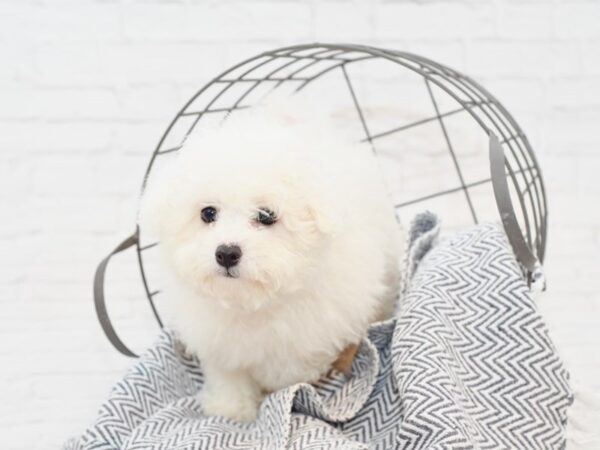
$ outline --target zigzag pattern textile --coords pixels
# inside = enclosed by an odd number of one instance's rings
[[[483,224],[439,240],[439,224],[434,215],[424,214],[416,218],[411,229],[405,286],[395,319],[373,325],[360,347],[349,378],[336,374],[314,385],[298,384],[269,395],[262,405],[257,421],[246,425],[225,418],[204,416],[197,395],[204,381],[199,362],[185,354],[183,347],[172,332],[165,332],[111,391],[94,424],[79,437],[68,441],[63,450],[168,449],[172,450],[257,449],[331,450],[402,449],[412,450],[471,449],[564,449],[566,413],[572,399],[566,371],[548,335],[547,329],[532,299],[503,231],[495,224]]]

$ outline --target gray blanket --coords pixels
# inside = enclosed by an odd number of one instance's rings
[[[225,418],[204,416],[197,395],[204,381],[198,361],[186,355],[173,333],[165,332],[113,389],[93,425],[79,437],[68,442],[64,449],[437,449],[563,449],[567,409],[572,399],[566,372],[545,329],[502,230],[491,224],[477,226],[437,243],[438,223],[432,215],[421,215],[411,229],[406,284],[395,319],[373,325],[361,345],[349,379],[337,375],[323,380],[316,385],[298,384],[269,395],[263,403],[257,421],[246,425]]]

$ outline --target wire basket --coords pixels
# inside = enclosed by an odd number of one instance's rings
[[[323,107],[339,117],[357,139],[368,143],[377,155],[400,217],[409,217],[416,212],[429,209],[439,214],[449,228],[456,228],[486,220],[501,220],[511,245],[529,283],[544,285],[541,263],[544,259],[547,235],[547,206],[541,171],[527,138],[514,119],[496,98],[469,77],[424,57],[408,53],[359,45],[325,44],[306,44],[272,50],[243,61],[216,77],[193,96],[176,115],[161,138],[150,159],[143,182],[144,187],[157,167],[180,149],[190,133],[252,106],[274,91],[303,92],[312,90],[323,98]],[[144,289],[157,322],[163,327],[155,300],[160,293],[149,268],[152,251],[159,244],[146,239],[137,224],[136,230],[102,261],[97,270],[94,285],[95,304],[100,322],[111,343],[122,353],[129,356],[136,356],[119,338],[109,319],[104,299],[104,279],[107,265],[112,255],[135,245]]]

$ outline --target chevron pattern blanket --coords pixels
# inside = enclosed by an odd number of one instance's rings
[[[349,378],[334,375],[314,385],[300,384],[275,392],[265,399],[256,422],[244,425],[225,418],[204,416],[197,395],[204,381],[199,362],[189,357],[172,333],[166,331],[113,389],[93,427],[64,446],[69,450],[98,449],[384,449],[562,449],[565,444],[566,411],[572,400],[567,373],[557,355],[502,231],[493,224],[477,226],[436,243],[439,225],[433,216],[421,216],[411,230],[406,287],[395,319],[373,325],[363,341]]]

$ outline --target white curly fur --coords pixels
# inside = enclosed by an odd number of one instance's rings
[[[289,108],[275,102],[237,114],[219,126],[189,138],[177,158],[163,175],[150,181],[142,202],[142,223],[149,226],[160,240],[164,259],[173,276],[169,302],[170,322],[189,350],[199,357],[207,378],[201,399],[206,413],[250,421],[255,417],[264,394],[298,382],[313,382],[328,371],[342,350],[362,339],[370,322],[386,317],[392,311],[397,292],[401,244],[400,231],[370,148],[349,142],[324,116],[291,102]],[[221,244],[239,244],[244,255],[232,272],[235,278],[225,276],[225,270],[215,262],[215,249]],[[278,221],[269,227],[255,221],[258,208],[268,208],[276,213]],[[217,220],[209,225],[201,220],[200,210],[211,205],[217,209]]]

